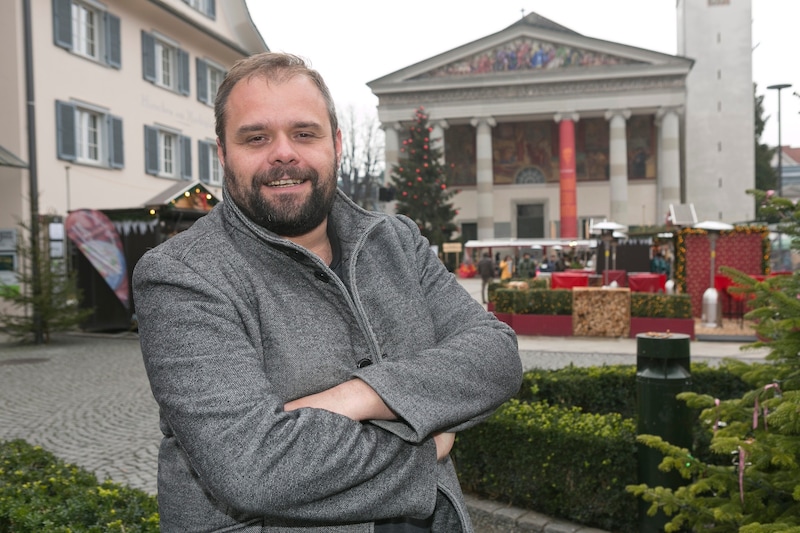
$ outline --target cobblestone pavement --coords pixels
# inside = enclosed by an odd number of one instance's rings
[[[133,333],[121,336],[94,336],[62,335],[46,346],[22,346],[0,341],[0,440],[23,439],[32,444],[40,445],[64,460],[92,471],[101,479],[107,478],[156,494],[157,453],[161,435],[158,426],[158,408],[152,396],[145,373],[137,336]]]

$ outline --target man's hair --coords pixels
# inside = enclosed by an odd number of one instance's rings
[[[297,76],[304,76],[311,80],[317,87],[322,95],[327,107],[332,133],[334,138],[338,129],[338,121],[334,103],[329,90],[321,75],[317,71],[312,69],[304,59],[296,55],[282,53],[264,52],[237,61],[229,71],[220,86],[215,99],[215,131],[224,149],[226,140],[224,135],[227,103],[231,92],[235,85],[244,79],[250,79],[259,77],[269,82],[283,83]]]

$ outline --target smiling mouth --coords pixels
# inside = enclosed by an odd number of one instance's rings
[[[281,179],[270,182],[266,184],[269,187],[288,187],[298,185],[304,183],[305,180],[301,179]]]

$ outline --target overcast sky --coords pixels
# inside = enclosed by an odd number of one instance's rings
[[[458,0],[406,0],[399,2],[380,2],[372,0],[308,0],[304,2],[257,0],[246,0],[253,19],[270,50],[290,52],[306,57],[328,82],[338,107],[374,108],[378,102],[365,83],[412,64],[502,30],[532,11],[586,36],[675,55],[677,49],[675,0],[497,0],[469,3]],[[766,90],[768,85],[791,82],[793,88],[781,91],[783,145],[800,146],[800,99],[792,94],[800,91],[800,70],[797,58],[800,41],[800,0],[753,0],[753,74],[759,94],[764,94],[765,116],[769,116],[762,141],[774,146],[778,144],[777,109],[777,91]]]

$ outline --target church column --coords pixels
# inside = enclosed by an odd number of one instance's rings
[[[476,178],[477,200],[477,227],[478,239],[494,239],[493,181],[492,148],[491,128],[497,124],[493,117],[481,117],[470,120],[471,125],[476,128],[476,164],[477,174]]]
[[[631,116],[630,110],[611,110],[606,112],[605,117],[609,122],[609,138],[610,210],[609,216],[610,220],[627,226],[629,224],[628,217],[628,157],[626,127],[626,122]]]
[[[444,165],[446,160],[446,155],[444,150],[445,146],[444,138],[445,130],[450,126],[446,120],[440,120],[433,124],[433,129],[431,139],[432,143],[431,146],[436,149],[440,149],[441,153],[440,164]]]
[[[390,176],[393,168],[399,161],[399,153],[400,145],[398,132],[400,131],[401,127],[400,123],[395,122],[383,126],[385,134],[385,180],[388,182]]]
[[[657,179],[657,205],[659,210],[657,214],[657,223],[662,223],[668,214],[670,204],[681,204],[680,177],[680,137],[678,109],[673,107],[666,107],[658,110],[656,117],[659,124],[659,150],[658,154],[659,172]]]
[[[577,238],[577,204],[576,181],[575,136],[574,124],[580,119],[578,113],[565,114],[557,113],[554,118],[559,124],[559,151],[560,173],[560,238]]]

